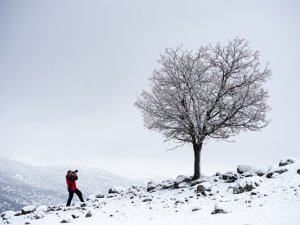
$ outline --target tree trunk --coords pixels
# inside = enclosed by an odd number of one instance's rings
[[[194,158],[194,174],[192,180],[195,180],[200,178],[200,161],[201,157],[202,141],[200,144],[194,143],[193,142]]]

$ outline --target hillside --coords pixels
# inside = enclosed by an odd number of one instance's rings
[[[34,204],[34,205],[45,204],[49,205],[65,203],[68,197],[68,193],[66,188],[65,177],[66,171],[70,168],[66,167],[40,167],[28,165],[8,159],[0,158],[0,212],[7,210],[20,210],[23,206]],[[86,168],[75,168],[80,170],[78,174],[79,178],[77,183],[79,188],[85,197],[98,191],[105,192],[111,187],[128,187],[136,182],[133,181],[102,170]],[[74,198],[75,202],[78,198]]]
[[[299,213],[300,205],[300,161],[292,158],[287,158],[282,160],[276,165],[265,168],[256,168],[246,165],[237,166],[237,171],[218,173],[213,176],[204,176],[193,182],[190,177],[181,175],[174,180],[167,180],[159,182],[149,182],[147,186],[134,186],[124,189],[111,189],[103,194],[91,195],[83,205],[78,203],[69,208],[63,205],[41,206],[28,206],[17,212],[12,211],[2,212],[0,224],[54,224],[67,223],[93,225],[100,224],[131,224],[161,225],[165,224],[180,225],[212,224],[235,225],[299,225],[300,217]]]

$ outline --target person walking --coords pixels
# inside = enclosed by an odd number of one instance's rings
[[[76,180],[78,180],[77,172],[79,171],[75,170],[77,171],[73,171],[69,170],[67,173],[66,177],[66,181],[69,194],[69,197],[66,206],[70,206],[71,202],[73,198],[74,193],[78,196],[81,202],[84,202],[81,191],[76,187]]]

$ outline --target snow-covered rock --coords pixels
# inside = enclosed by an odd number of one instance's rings
[[[281,166],[285,166],[293,163],[297,160],[296,159],[291,157],[286,157],[288,158],[283,158],[285,159],[280,160],[279,164],[280,168]]]
[[[246,178],[238,181],[236,185],[233,188],[233,193],[235,194],[239,194],[245,192],[251,191],[252,190],[259,186],[261,181],[258,177],[249,177],[251,178]]]
[[[176,177],[175,182],[177,184],[179,184],[183,182],[187,182],[191,181],[191,178],[188,177],[184,175],[180,175]]]
[[[225,214],[229,212],[230,211],[227,206],[223,205],[225,204],[223,204],[219,203],[215,204],[214,210],[210,213],[214,215],[215,214]]]
[[[38,206],[26,206],[24,207],[23,207],[21,211],[22,211],[22,214],[27,214],[35,211],[37,207]]]
[[[230,183],[231,183],[237,180],[238,178],[237,174],[236,174],[233,172],[231,171],[230,171],[226,172],[226,173],[222,175],[222,178],[225,182]]]

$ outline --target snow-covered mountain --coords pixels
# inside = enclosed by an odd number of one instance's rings
[[[255,168],[251,166],[243,165],[238,166],[236,171],[217,173],[213,176],[204,176],[192,182],[191,177],[181,175],[174,179],[157,182],[150,181],[147,186],[133,186],[129,188],[111,189],[107,192],[89,196],[85,203],[78,203],[71,207],[67,207],[63,205],[47,206],[26,206],[20,211],[7,211],[0,214],[0,224],[10,224],[17,225],[30,224],[34,225],[67,223],[91,225],[102,224],[116,225],[120,224],[127,225],[137,224],[142,225],[163,225],[167,224],[178,225],[194,225],[198,224],[213,225],[219,224],[226,225],[299,225],[300,217],[299,211],[300,207],[300,161],[292,158],[287,158],[282,160],[276,165],[265,168]]]
[[[19,210],[26,205],[33,204],[37,205],[42,204],[52,205],[65,203],[68,197],[68,193],[66,188],[65,177],[66,171],[70,168],[66,167],[40,167],[28,165],[8,159],[0,158],[0,212],[7,210]],[[82,191],[84,197],[99,191],[105,192],[112,187],[127,187],[135,183],[139,184],[140,183],[113,174],[102,170],[86,168],[75,168],[80,170],[78,173],[79,179],[77,183],[78,188]],[[74,197],[75,202],[78,197]]]

